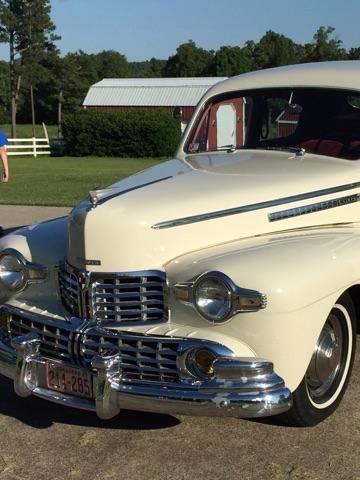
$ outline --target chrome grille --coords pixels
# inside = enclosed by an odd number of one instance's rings
[[[70,361],[72,358],[71,352],[70,331],[67,327],[67,325],[60,324],[50,321],[47,323],[43,323],[45,319],[40,322],[34,318],[27,318],[13,313],[9,315],[9,326],[11,337],[15,337],[32,332],[38,334],[40,339],[40,353],[47,357],[54,358],[65,361]]]
[[[152,323],[166,320],[166,310],[164,296],[164,289],[166,285],[166,275],[159,271],[151,271],[109,274],[101,273],[86,273],[77,271],[67,264],[59,269],[58,279],[59,283],[60,296],[63,304],[70,314],[79,318],[95,320],[100,322],[131,323]],[[82,273],[83,289],[80,288],[80,278]]]
[[[173,339],[166,337],[149,337],[121,332],[121,333],[102,332],[92,329],[83,334],[81,340],[80,354],[85,365],[90,365],[92,358],[97,354],[104,356],[109,356],[117,354],[121,355],[121,364],[120,364],[123,380],[154,381],[172,383],[179,382],[179,377],[176,362],[177,354],[179,347],[179,340]]]
[[[114,277],[106,276],[97,278],[93,285],[91,295],[92,317],[98,320],[103,320],[115,322],[156,322],[162,320],[164,316],[164,300],[163,287],[164,283],[163,279],[158,276],[145,274],[140,276],[136,275],[121,275]]]
[[[40,353],[46,357],[84,366],[90,368],[94,356],[98,355],[105,356],[120,355],[120,365],[123,381],[179,383],[179,376],[176,363],[181,340],[164,336],[149,336],[124,332],[113,332],[95,327],[91,327],[84,331],[79,322],[67,323],[23,312],[19,314],[10,312],[8,322],[11,339],[12,338],[32,332],[38,334],[40,341]]]
[[[65,308],[72,314],[79,317],[80,315],[80,292],[78,278],[74,272],[70,268],[60,267],[58,277],[60,294],[61,300]]]

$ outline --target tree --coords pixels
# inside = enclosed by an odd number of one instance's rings
[[[251,71],[253,66],[253,61],[247,48],[242,48],[237,46],[233,47],[229,46],[223,46],[218,50],[216,51],[214,59],[214,65],[211,73],[216,76],[228,76],[228,77]]]
[[[162,74],[166,64],[166,60],[162,60],[152,57],[148,63],[148,67],[145,73],[146,78],[147,77],[151,77],[155,78],[158,77],[162,77]]]
[[[37,77],[33,87],[34,98],[36,99],[36,116],[46,123],[56,124],[58,113],[62,97],[61,93],[65,82],[62,59],[57,55],[48,54],[41,59],[37,65],[38,73],[42,72],[41,76]],[[31,98],[27,95],[21,95],[18,107],[18,112],[17,117],[20,122],[28,123],[32,121],[32,115]]]
[[[257,68],[261,69],[275,67],[285,65],[300,63],[303,61],[304,54],[303,47],[295,43],[289,38],[281,34],[269,30],[266,33],[255,46],[253,51],[255,64]]]
[[[166,77],[200,77],[208,74],[214,57],[214,52],[205,50],[196,46],[194,40],[190,40],[186,43],[182,44],[178,47],[175,55],[168,58],[164,70],[163,75]]]
[[[97,72],[97,76],[99,79],[106,78],[123,78],[129,76],[129,66],[125,55],[120,54],[120,53],[113,50],[105,50],[93,56]]]
[[[118,52],[111,50],[103,51],[97,54],[88,54],[81,50],[74,53],[69,53],[62,59],[61,74],[61,78],[60,82],[63,99],[64,113],[75,112],[80,109],[86,94],[90,86],[104,78],[119,78],[128,77],[130,73],[129,66],[126,57]]]
[[[9,73],[9,67],[8,62],[0,61],[0,89],[1,93],[0,98],[0,123],[8,123],[10,118],[10,113],[9,108],[10,102]]]
[[[360,47],[355,47],[357,48],[351,48],[348,53],[348,59],[351,60],[360,60]]]
[[[313,43],[305,45],[306,55],[307,61],[317,62],[321,61],[342,60],[347,58],[346,50],[342,47],[343,43],[339,38],[333,36],[335,29],[330,26],[327,27],[321,26],[313,36]]]
[[[68,53],[62,60],[62,79],[64,106],[64,112],[75,112],[79,109],[90,86],[94,83],[99,80],[97,65],[94,59],[95,55],[90,55],[81,50],[73,53]]]
[[[129,78],[148,78],[163,77],[163,71],[167,62],[163,60],[152,57],[150,60],[129,62]]]
[[[57,50],[54,42],[61,38],[54,33],[56,27],[51,20],[50,15],[51,9],[50,0],[0,0],[0,41],[10,44],[10,81],[11,103],[12,136],[16,137],[16,116],[22,80],[29,88],[33,97],[33,86],[44,76],[44,70],[40,62],[47,54],[56,54]]]

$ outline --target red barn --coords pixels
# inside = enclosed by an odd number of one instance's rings
[[[276,120],[275,120],[278,126],[278,137],[285,137],[290,135],[295,132],[298,122],[299,118],[299,114],[295,112],[291,112],[283,110],[277,118]]]
[[[180,118],[184,127],[190,119],[198,102],[210,87],[219,82],[226,79],[226,77],[197,77],[195,78],[137,78],[115,79],[104,79],[97,83],[91,86],[83,103],[83,108],[114,110],[148,109],[166,108]]]

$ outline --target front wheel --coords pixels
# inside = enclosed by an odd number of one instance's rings
[[[291,424],[299,426],[313,426],[325,419],[337,408],[345,392],[350,376],[354,359],[356,340],[356,316],[353,302],[348,294],[344,294],[333,307],[326,321],[315,346],[309,366],[301,383],[293,394],[293,407],[288,413],[288,419]]]

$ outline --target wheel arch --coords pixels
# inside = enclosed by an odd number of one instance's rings
[[[358,285],[354,285],[344,292],[344,293],[348,293],[350,296],[355,309],[356,321],[357,334],[359,334],[360,332],[360,284],[356,284]]]

